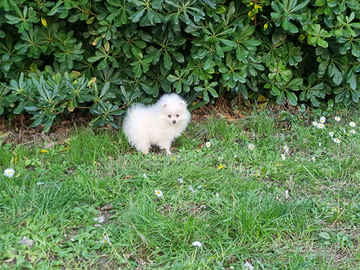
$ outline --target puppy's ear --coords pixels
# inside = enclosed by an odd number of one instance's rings
[[[164,103],[162,106],[162,108],[164,108],[168,106],[168,104]]]
[[[186,106],[185,102],[183,101],[181,101],[179,102],[181,106]]]

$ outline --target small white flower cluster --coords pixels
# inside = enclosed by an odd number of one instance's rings
[[[284,149],[284,153],[282,154],[281,155],[282,160],[285,160],[286,158],[286,154],[290,153],[289,152],[289,148],[286,144],[283,148]]]
[[[8,168],[4,170],[4,175],[9,178],[13,177],[15,173],[15,170],[11,168]]]
[[[249,150],[254,150],[255,149],[255,145],[253,144],[249,144],[248,147]]]
[[[160,190],[155,190],[155,195],[159,198],[163,197],[163,192]]]
[[[326,122],[326,118],[322,116],[321,118],[320,116],[319,122],[314,121],[312,124],[320,129],[324,129],[325,127],[324,123]]]
[[[245,269],[248,270],[253,270],[254,268],[254,267],[251,263],[247,262],[244,264]]]
[[[195,247],[201,247],[202,245],[202,243],[198,241],[195,241],[191,244]]]
[[[108,236],[104,236],[102,240],[101,239],[100,243],[110,243],[110,240]]]
[[[105,219],[104,220],[104,216],[100,216],[100,217],[93,218],[93,220],[99,223],[103,223]]]
[[[356,126],[355,122],[351,122],[349,123],[350,127],[354,128]],[[351,134],[355,134],[357,132],[353,129],[352,129],[348,132]]]
[[[312,125],[317,127],[320,129],[324,129],[325,127],[324,123],[326,122],[326,118],[322,116],[319,121],[319,122],[314,121],[312,124]],[[333,142],[338,143],[338,144],[342,142],[341,141],[339,138],[334,138],[334,132],[330,131],[329,134],[329,136],[333,138]],[[355,122],[351,122],[349,123],[350,127],[354,128],[356,125],[356,123]],[[341,118],[338,116],[337,116],[334,118],[336,122],[340,122]],[[355,134],[357,132],[353,129],[352,129],[348,132],[351,134]],[[344,129],[343,128],[344,134],[346,134],[346,130]]]

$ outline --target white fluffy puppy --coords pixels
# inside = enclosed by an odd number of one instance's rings
[[[191,116],[190,112],[188,111],[186,102],[178,94],[165,94],[160,98],[156,104],[149,106],[145,106],[141,104],[136,104],[130,107],[124,120],[123,127],[124,132],[130,144],[140,151],[144,154],[147,154],[152,145],[157,145],[162,149],[166,149],[167,154],[171,154],[170,149],[172,141],[176,138],[180,136],[187,126],[190,120]]]

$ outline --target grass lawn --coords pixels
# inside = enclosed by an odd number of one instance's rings
[[[191,123],[187,131],[174,142],[171,157],[155,151],[145,156],[130,148],[122,132],[95,131],[79,128],[69,138],[46,150],[43,145],[20,145],[0,144],[0,262],[2,269],[250,269],[337,269],[360,269],[359,235],[360,231],[360,131],[357,126],[351,127],[350,122],[360,126],[359,111],[298,113],[294,115],[285,112],[273,114],[265,110],[236,121],[228,122],[211,118],[202,123]],[[12,176],[6,168],[13,168],[16,173]],[[320,126],[320,116],[327,118]],[[337,115],[341,121],[334,120]]]

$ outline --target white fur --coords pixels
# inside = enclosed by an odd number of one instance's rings
[[[131,145],[144,154],[147,154],[152,145],[157,145],[162,149],[166,149],[167,154],[171,154],[170,149],[172,141],[176,138],[180,136],[182,132],[186,129],[191,117],[190,113],[187,109],[187,104],[178,94],[165,94],[159,99],[157,103],[151,106],[145,106],[140,104],[136,104],[130,107],[124,120],[123,127],[124,132]]]

